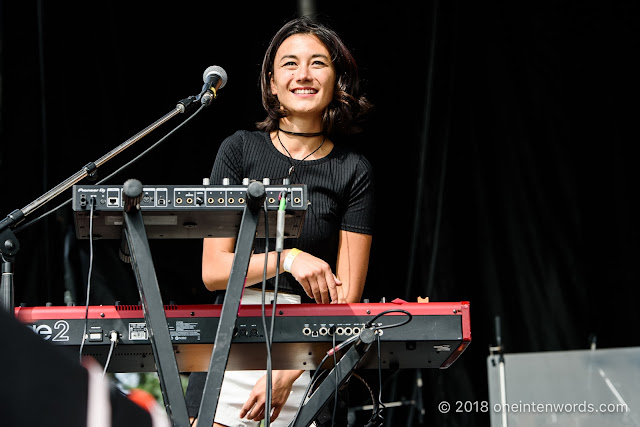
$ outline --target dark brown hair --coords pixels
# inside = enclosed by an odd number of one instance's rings
[[[358,125],[362,118],[372,107],[369,101],[360,94],[360,87],[357,66],[351,53],[334,30],[310,17],[301,17],[292,20],[285,24],[275,35],[266,51],[263,62],[260,79],[263,106],[267,112],[267,117],[261,122],[257,122],[258,129],[268,132],[278,129],[280,119],[287,116],[287,111],[282,109],[277,96],[271,93],[270,79],[274,69],[275,56],[279,47],[288,37],[298,34],[308,34],[316,36],[327,48],[331,56],[336,76],[333,98],[323,114],[323,131],[329,134],[346,134],[355,133],[361,130]]]

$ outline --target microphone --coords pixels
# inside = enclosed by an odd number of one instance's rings
[[[203,76],[204,85],[203,86],[200,94],[198,97],[203,105],[208,106],[217,96],[217,91],[225,86],[227,82],[227,75],[224,69],[218,66],[210,66],[204,71]]]

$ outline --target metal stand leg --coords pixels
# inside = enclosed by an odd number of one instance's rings
[[[491,355],[498,354],[499,383],[500,389],[501,417],[501,423],[502,427],[508,427],[508,413],[506,409],[507,399],[506,392],[506,375],[504,354],[504,350],[502,342],[500,317],[496,316],[494,320],[495,322],[496,346],[490,347],[490,351]]]
[[[248,186],[246,195],[247,203],[244,210],[236,245],[234,259],[226,291],[218,326],[215,343],[210,362],[209,371],[206,379],[198,416],[198,425],[205,426],[213,425],[223,379],[227,364],[239,307],[249,263],[253,249],[261,207],[266,196],[265,188],[260,182],[254,182]]]
[[[361,333],[359,339],[344,355],[332,370],[328,374],[322,383],[316,390],[308,401],[303,404],[300,410],[297,418],[292,421],[289,427],[309,426],[315,419],[319,413],[333,395],[342,385],[347,380],[362,358],[366,353],[375,339],[375,333],[370,329],[364,329]]]
[[[422,392],[422,388],[423,382],[421,369],[415,369],[415,377],[414,388],[412,396],[411,401],[413,408],[411,408],[407,422],[407,425],[413,425],[413,421],[416,411],[418,415],[418,424],[423,426],[425,411],[423,401]]]
[[[160,291],[141,212],[137,209],[135,200],[142,192],[142,185],[135,181],[134,189],[130,188],[131,181],[126,181],[124,194],[125,201],[124,224],[125,235],[131,257],[131,264],[134,271],[141,299],[150,342],[152,347],[167,413],[176,427],[189,427],[189,422],[183,390],[166,317]]]
[[[2,275],[0,285],[0,303],[3,309],[12,315],[14,315],[14,311],[15,307],[14,298],[13,268],[13,257],[6,257],[2,254]]]

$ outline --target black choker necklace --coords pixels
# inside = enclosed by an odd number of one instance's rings
[[[320,136],[324,135],[324,132],[308,133],[301,133],[289,131],[284,130],[279,127],[278,126],[278,130],[284,133],[291,135],[305,137],[313,137]]]

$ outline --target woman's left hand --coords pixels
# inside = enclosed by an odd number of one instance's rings
[[[290,394],[295,380],[305,371],[277,370],[272,371],[272,382],[271,405],[272,415],[270,421],[272,422],[278,417]],[[253,388],[248,399],[241,409],[240,414],[240,419],[245,417],[249,420],[260,421],[265,418],[266,398],[266,388],[267,378],[265,374],[257,382]]]
[[[343,284],[333,273],[329,264],[321,259],[314,256],[306,252],[300,252],[294,259],[291,265],[291,274],[303,288],[308,296],[313,299],[318,303],[328,304],[331,303],[337,303],[338,299],[336,288]]]

